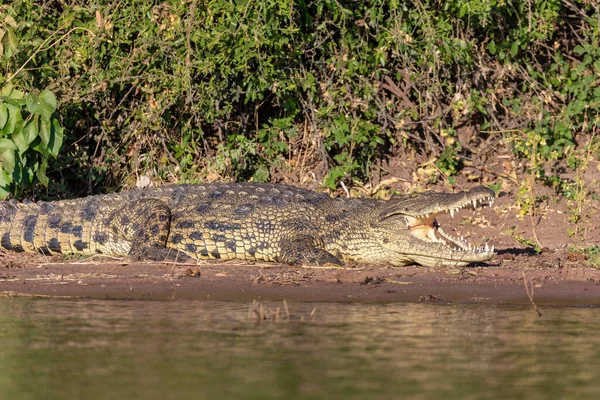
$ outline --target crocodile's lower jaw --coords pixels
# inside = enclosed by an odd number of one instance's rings
[[[431,267],[459,267],[466,266],[475,262],[484,262],[490,260],[493,256],[493,252],[484,252],[480,253],[474,258],[472,253],[466,252],[453,252],[451,259],[445,259],[438,257],[430,257],[421,255],[411,256],[413,263]]]
[[[448,211],[441,211],[421,218],[406,216],[407,226],[412,236],[426,243],[438,243],[446,247],[448,251],[448,257],[438,257],[441,255],[436,255],[436,257],[429,257],[426,255],[413,256],[414,261],[424,265],[454,265],[459,266],[468,264],[472,262],[479,262],[488,260],[492,258],[494,254],[494,247],[490,247],[486,242],[482,247],[475,246],[468,242],[462,237],[460,238],[454,237],[443,230],[435,217]],[[451,213],[454,216],[455,211]]]

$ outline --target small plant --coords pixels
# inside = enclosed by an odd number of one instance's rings
[[[540,254],[542,251],[542,249],[535,239],[531,238],[526,238],[520,235],[516,234],[515,233],[516,227],[512,227],[505,231],[505,234],[512,236],[517,242],[528,247],[532,248],[536,253]]]
[[[594,198],[594,186],[600,188],[599,182],[594,180],[588,183],[584,178],[590,164],[600,151],[600,140],[595,136],[595,130],[585,148],[578,152],[578,161],[575,168],[575,176],[574,181],[565,185],[565,196],[568,200],[568,204],[570,213],[569,220],[574,223],[578,223],[582,222],[587,223],[591,220],[591,216],[597,211],[593,204],[597,202]],[[600,122],[600,118],[596,117],[596,125]]]
[[[19,195],[23,189],[31,187],[36,177],[44,186],[48,184],[46,173],[49,157],[56,158],[63,142],[63,131],[55,113],[57,102],[53,93],[46,89],[38,95],[30,92],[27,96],[21,91],[16,89],[10,84],[6,84],[0,91],[0,199],[4,198],[11,193]]]
[[[437,167],[442,171],[445,175],[450,177],[457,174],[462,168],[462,163],[458,153],[460,149],[460,145],[457,141],[456,144],[447,146],[445,148],[439,156],[436,162]]]
[[[501,188],[502,190],[503,181],[502,179],[498,179],[496,183],[488,183],[488,187],[493,190],[496,196],[496,197],[500,194]]]
[[[589,265],[595,268],[600,268],[600,245],[592,245],[587,247],[581,247],[571,246],[568,248],[569,252],[585,256],[586,262]]]
[[[596,268],[600,267],[600,246],[598,245],[593,245],[586,248],[585,252],[588,258],[588,263],[594,267]]]
[[[532,192],[532,187],[531,182],[525,180],[520,186],[517,192],[515,200],[517,205],[519,209],[519,214],[522,216],[529,215],[533,215],[537,209],[538,206],[542,201],[547,200],[547,196],[535,196]]]

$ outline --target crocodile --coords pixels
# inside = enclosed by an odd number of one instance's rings
[[[208,259],[241,259],[328,267],[345,266],[348,262],[398,266],[417,264],[425,266],[459,266],[490,260],[494,254],[493,246],[471,246],[465,239],[451,236],[442,229],[435,217],[444,213],[454,214],[463,207],[472,209],[493,203],[494,193],[491,189],[481,186],[457,193],[426,192],[395,195],[388,200],[365,198],[335,198],[323,193],[281,184],[251,183],[215,183],[211,184],[174,184],[93,196],[77,199],[40,202],[8,200],[0,202],[0,249],[23,252],[127,256],[135,260],[176,261]]]

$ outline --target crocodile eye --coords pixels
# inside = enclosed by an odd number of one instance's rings
[[[413,193],[411,193],[411,198],[416,198],[420,197],[420,194],[415,192]]]
[[[384,244],[386,244],[390,242],[390,239],[388,238],[384,238],[383,241]]]

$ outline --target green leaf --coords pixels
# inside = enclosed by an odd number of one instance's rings
[[[22,106],[26,104],[26,100],[23,98],[17,98],[7,97],[3,97],[3,99],[2,100],[8,104],[21,108]]]
[[[9,150],[13,151],[17,149],[16,145],[10,140],[5,138],[0,138],[0,151],[5,150]]]
[[[5,170],[8,174],[12,174],[14,170],[16,163],[15,156],[15,152],[17,149],[16,145],[11,141],[7,139],[3,138],[0,141],[0,170]]]
[[[0,199],[3,199],[6,198],[10,193],[4,188],[9,185],[0,185]],[[0,178],[0,182],[2,179],[3,178]],[[1,176],[1,171],[0,174]]]
[[[375,136],[374,138],[373,136],[373,141],[378,144],[381,145],[383,145],[385,143],[383,139],[384,138],[378,137],[380,136]]]
[[[6,83],[0,90],[0,96],[7,97],[9,96],[11,92],[14,88],[12,84],[10,83]]]
[[[41,119],[40,122],[39,131],[39,135],[42,141],[42,143],[47,147],[50,141],[51,128],[50,121],[45,119]]]
[[[269,176],[269,171],[265,168],[261,166],[254,172],[253,176],[253,180],[257,182],[265,182],[268,180]]]
[[[490,54],[495,55],[497,50],[496,49],[496,45],[494,41],[492,40],[488,45],[488,52],[489,50]]]
[[[20,183],[21,185],[25,184],[29,184],[33,183],[34,171],[38,168],[37,163],[32,163],[28,162],[28,164],[23,166],[21,173]]]
[[[39,124],[39,117],[37,116],[32,119],[24,126],[22,130],[24,141],[28,146],[37,138],[39,130],[38,126]]]
[[[510,52],[513,57],[514,57],[518,54],[519,48],[519,43],[517,42],[513,42],[513,44],[511,46]]]
[[[14,18],[10,15],[7,15],[4,19],[4,21],[6,24],[7,25],[14,29],[18,29],[18,25]]]
[[[0,168],[0,198],[5,198],[7,194],[8,196],[8,192],[6,192],[6,188],[12,181],[11,177],[10,176],[7,172]],[[5,190],[5,194],[3,196],[2,193],[3,188]]]
[[[56,97],[53,92],[46,89],[41,92],[39,96],[41,103],[44,108],[45,115],[49,120],[52,113],[56,112],[57,106],[57,101]]]
[[[11,104],[17,105],[21,105],[25,104],[24,97],[24,93],[21,91],[14,88],[12,84],[8,83],[8,84],[4,85],[0,91],[0,96],[4,97],[4,100]],[[18,101],[15,103],[8,100],[10,100]]]
[[[31,113],[35,115],[41,115],[44,119],[49,121],[53,113],[56,109],[56,99],[53,93],[45,89],[39,96],[34,95],[36,94],[31,93],[26,97],[27,105],[27,110]]]
[[[13,149],[1,149],[0,152],[0,164],[1,166],[7,173],[12,174],[14,170],[16,162],[15,157],[15,150]]]
[[[54,119],[52,122],[50,141],[49,140],[48,147],[51,155],[56,158],[61,148],[63,143],[64,135],[63,129],[60,125],[58,120]]]
[[[574,52],[580,55],[586,52],[586,50],[580,45],[578,45],[573,48],[573,50]]]
[[[4,47],[4,52],[5,58],[9,58],[16,52],[18,44],[18,40],[16,34],[12,28],[7,28],[5,34],[2,38],[1,43]]]
[[[40,163],[36,170],[36,175],[39,181],[45,186],[49,185],[49,180],[47,176],[46,175],[47,163],[47,159],[43,158]]]
[[[22,127],[22,119],[21,110],[16,106],[11,104],[5,103],[5,106],[8,113],[8,118],[2,129],[6,136],[12,135],[18,128],[20,124]]]
[[[37,115],[42,115],[42,108],[41,103],[38,97],[38,96],[33,93],[29,93],[26,97],[26,107],[28,111],[32,114]]]
[[[8,119],[8,111],[7,107],[5,103],[0,103],[0,129],[2,129],[5,125]]]
[[[12,138],[12,140],[16,146],[18,150],[20,155],[24,154],[28,149],[29,147],[26,139],[21,128],[18,131],[13,133]]]

